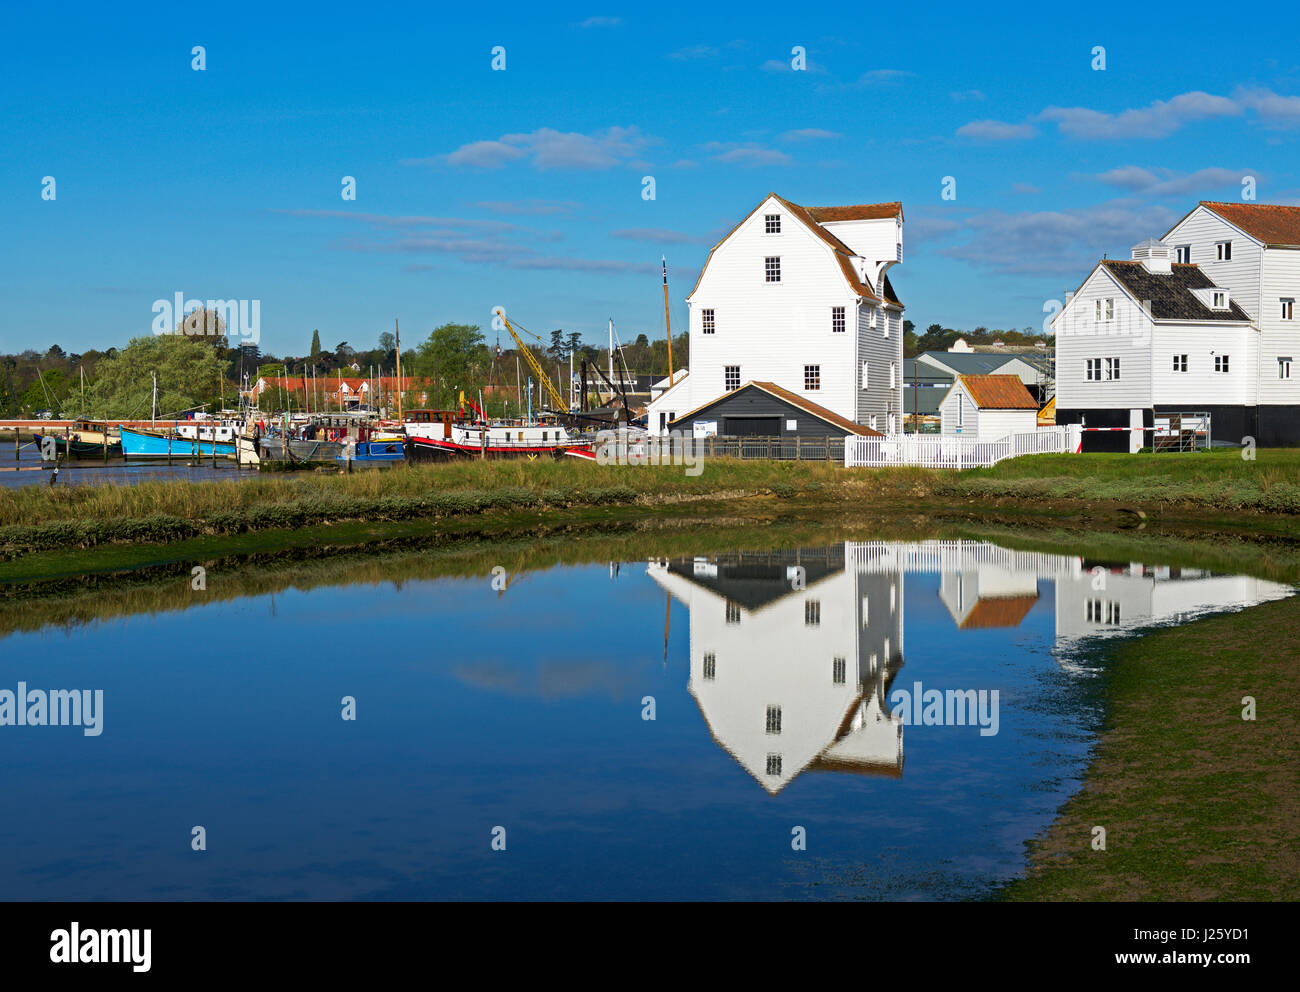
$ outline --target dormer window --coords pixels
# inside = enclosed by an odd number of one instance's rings
[[[1227,293],[1220,291],[1216,291],[1211,294],[1212,308],[1217,309],[1227,309]]]
[[[1230,261],[1232,258],[1232,241],[1216,242],[1216,261]]]
[[[779,234],[781,231],[781,215],[777,214],[767,214],[765,217],[765,234]]]

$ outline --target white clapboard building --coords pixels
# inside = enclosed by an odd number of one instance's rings
[[[802,207],[771,193],[713,248],[689,297],[690,375],[651,401],[646,425],[653,434],[669,431],[673,420],[753,381],[771,382],[847,420],[891,434],[901,430],[902,395],[903,311],[887,272],[902,259],[903,210],[898,202],[836,207]]]
[[[1149,240],[1134,248],[1132,260],[1100,262],[1054,320],[1057,337],[1057,422],[1130,430],[1084,433],[1086,449],[1134,450],[1150,440],[1155,418],[1177,413],[1209,413],[1214,440],[1241,445],[1248,437],[1265,446],[1300,444],[1300,381],[1292,367],[1300,352],[1300,327],[1295,320],[1295,302],[1300,293],[1300,207],[1202,201],[1158,241]]]

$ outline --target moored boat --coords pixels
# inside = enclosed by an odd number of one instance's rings
[[[122,452],[120,439],[110,435],[110,425],[104,422],[82,419],[73,423],[60,434],[53,430],[45,434],[37,433],[33,436],[38,449],[42,448],[46,437],[53,441],[56,453],[77,458],[103,458],[107,447],[107,457],[119,457]]]
[[[161,457],[182,458],[196,454],[209,457],[215,456],[235,458],[235,444],[203,440],[187,439],[172,433],[131,428],[119,424],[122,452],[126,458],[157,458]]]
[[[345,447],[344,452],[337,458],[345,467],[362,468],[381,468],[406,463],[406,444],[401,438],[387,438],[380,440],[361,441],[352,446]]]

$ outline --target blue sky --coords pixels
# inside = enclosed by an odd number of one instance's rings
[[[0,350],[104,347],[150,331],[154,300],[186,297],[260,300],[263,349],[304,353],[317,327],[325,345],[369,346],[400,315],[405,346],[448,320],[488,325],[496,304],[540,335],[558,326],[599,342],[612,315],[623,339],[664,332],[658,257],[668,254],[675,328],[685,327],[684,301],[710,245],[772,189],[807,206],[902,200],[906,259],[890,276],[917,325],[1040,327],[1044,302],[1079,284],[1093,261],[1163,231],[1199,199],[1240,199],[1242,176],[1256,177],[1259,202],[1300,202],[1300,54],[1287,54],[1300,26],[1297,10],[1255,8],[1217,29],[1208,6],[1154,4],[1102,19],[1094,6],[1011,5],[995,16],[891,6],[846,10],[753,5],[717,12],[702,5],[560,6],[506,3],[443,11],[432,5],[276,8],[228,3],[205,14],[164,5],[27,7],[11,14],[0,47],[2,241],[0,245]],[[794,45],[807,49],[807,70],[789,69]],[[356,177],[356,201],[340,198],[342,176]],[[941,200],[942,177],[956,178],[957,200]],[[506,71],[490,70],[495,45],[506,48]],[[206,70],[191,69],[193,46],[206,47]],[[656,177],[656,199],[642,200],[642,176]],[[55,177],[57,199],[42,200],[42,177]],[[1106,47],[1106,70],[1091,68],[1096,45]]]

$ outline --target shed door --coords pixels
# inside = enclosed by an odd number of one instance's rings
[[[724,417],[722,434],[727,435],[752,436],[780,436],[780,416],[764,416],[762,417]]]

